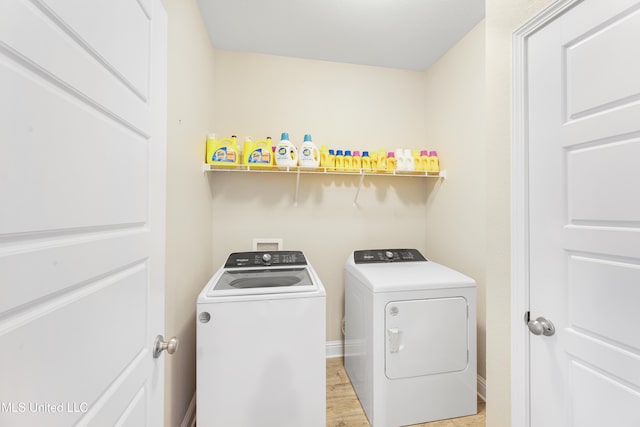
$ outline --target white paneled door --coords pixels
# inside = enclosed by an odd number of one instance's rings
[[[571,2],[570,7],[533,33],[526,42],[526,146],[524,167],[528,191],[528,215],[523,216],[527,224],[530,327],[540,336],[529,332],[529,421],[531,427],[636,427],[640,425],[640,180],[640,0],[585,0]],[[556,326],[552,336],[544,321],[535,322],[540,316]],[[512,327],[527,329],[523,322]]]
[[[73,1],[65,0],[0,0],[0,426],[161,426],[163,422],[163,357],[153,358],[154,336],[163,333],[166,122],[166,13],[158,0]]]

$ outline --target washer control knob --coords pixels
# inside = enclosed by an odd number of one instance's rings
[[[265,253],[262,255],[262,259],[264,263],[270,263],[272,258],[271,254],[267,253]]]
[[[385,251],[385,255],[388,260],[389,260],[393,259],[394,255],[392,251],[387,251],[389,250]]]

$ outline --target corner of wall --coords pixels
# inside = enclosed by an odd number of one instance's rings
[[[485,24],[483,20],[425,72],[425,106],[424,119],[427,123],[425,138],[429,145],[437,149],[447,170],[447,177],[438,190],[436,200],[427,207],[427,239],[428,255],[435,260],[463,272],[477,281],[478,362],[478,373],[482,376],[486,374],[485,345],[486,338],[485,316],[486,272],[485,265],[486,231],[486,165],[484,161],[485,143],[484,135],[485,131]]]
[[[487,177],[486,188],[487,204],[491,209],[487,216],[486,229],[491,238],[487,240],[486,252],[487,256],[486,278],[487,288],[487,330],[492,331],[487,336],[487,427],[511,425],[510,325],[511,321],[510,306],[510,185],[511,115],[511,35],[520,24],[540,10],[552,0],[486,0],[486,106],[487,116],[486,133],[487,149],[486,153]],[[494,165],[506,165],[499,169]]]
[[[165,426],[179,426],[193,406],[191,401],[195,391],[195,307],[197,295],[212,274],[211,212],[212,208],[208,178],[202,171],[206,133],[211,132],[213,119],[213,52],[196,0],[163,0],[169,19],[168,57],[167,166],[166,282],[165,287],[165,336],[178,336],[180,348],[173,356],[165,358]]]

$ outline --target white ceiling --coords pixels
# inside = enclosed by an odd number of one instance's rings
[[[217,48],[313,59],[424,71],[484,18],[485,0],[197,0],[213,46]]]

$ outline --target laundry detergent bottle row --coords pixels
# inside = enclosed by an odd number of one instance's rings
[[[293,167],[297,166],[298,162],[298,153],[297,149],[294,144],[290,142],[288,133],[284,131],[281,135],[281,139],[278,143],[275,148],[275,162],[277,166],[282,167]]]

